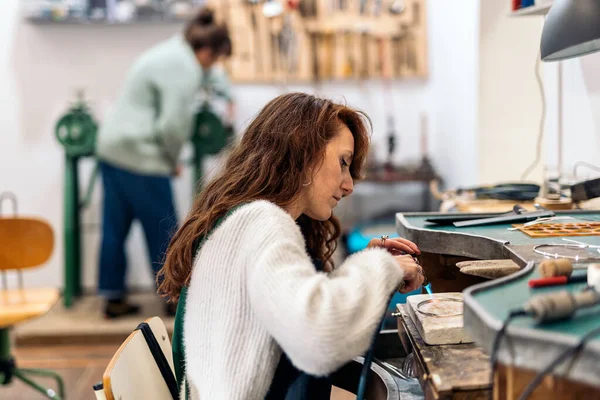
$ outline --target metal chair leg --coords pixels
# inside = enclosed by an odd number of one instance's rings
[[[30,375],[34,375],[53,378],[57,382],[59,396],[64,400],[65,399],[64,386],[64,382],[61,376],[57,373],[51,370],[41,369],[30,369],[20,368],[20,371]]]
[[[56,400],[64,400],[64,384],[62,378],[56,373],[52,371],[37,369],[21,369],[17,368],[14,372],[14,377],[19,379],[32,388],[41,393],[49,399]],[[56,380],[58,387],[58,393],[54,390],[50,388],[46,388],[38,384],[26,376],[26,375],[34,375],[54,378]]]

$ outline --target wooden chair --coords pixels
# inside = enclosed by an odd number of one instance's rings
[[[112,358],[104,372],[102,382],[94,386],[94,390],[97,400],[132,400],[136,399],[153,400],[169,400],[176,398],[171,391],[159,367],[159,363],[154,355],[142,329],[139,325],[122,344]],[[146,336],[150,331],[159,346],[155,347],[156,352],[160,351],[164,357],[166,372],[170,371],[177,392],[176,382],[174,380],[174,367],[171,344],[167,330],[162,320],[158,317],[151,317],[144,322],[150,330],[146,330]]]
[[[23,288],[22,270],[39,266],[45,263],[50,257],[53,251],[54,243],[54,235],[51,226],[43,220],[31,218],[5,218],[0,216],[0,271],[3,283],[0,293],[0,385],[7,385],[15,378],[19,379],[48,398],[53,399],[64,399],[64,385],[61,377],[53,371],[38,369],[27,369],[17,368],[11,353],[9,330],[18,324],[43,315],[48,312],[59,299],[59,291],[55,288]],[[57,384],[57,391],[43,387],[32,380],[32,376],[50,377],[55,379]],[[18,279],[18,288],[8,289],[7,271],[16,271]]]

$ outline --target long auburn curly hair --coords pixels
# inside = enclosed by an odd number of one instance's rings
[[[353,134],[355,146],[350,172],[354,180],[362,178],[362,168],[368,151],[371,122],[366,114],[341,104],[306,93],[290,93],[279,96],[268,103],[247,127],[239,142],[232,147],[222,170],[198,195],[186,219],[170,241],[164,264],[157,276],[159,294],[173,301],[178,299],[181,289],[189,284],[192,272],[195,246],[212,228],[217,220],[237,205],[259,199],[269,201],[283,208],[289,206],[300,195],[304,183],[310,180],[311,170],[317,168],[324,158],[326,145],[337,133],[341,124],[346,125]],[[314,260],[320,261],[326,271],[334,269],[331,257],[335,250],[340,232],[340,223],[334,215],[326,221],[317,221],[303,215],[296,221],[306,241],[307,251]]]

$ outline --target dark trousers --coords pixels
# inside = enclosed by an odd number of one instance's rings
[[[177,220],[174,204],[170,178],[165,176],[151,176],[135,174],[100,161],[100,168],[104,189],[102,233],[102,241],[100,255],[99,278],[99,293],[107,299],[115,299],[122,298],[126,291],[125,279],[127,267],[125,248],[125,244],[132,222],[136,219],[140,221],[144,232],[154,279],[162,266],[163,258],[171,237],[177,228]]]
[[[329,400],[331,395],[332,385],[331,377],[320,377],[312,376],[295,368],[284,352],[281,357],[268,392],[264,400]]]

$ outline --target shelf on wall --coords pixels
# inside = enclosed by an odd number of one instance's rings
[[[525,16],[542,15],[546,15],[549,11],[552,5],[553,4],[543,4],[545,5],[532,6],[526,7],[512,12],[508,15],[515,17]]]
[[[137,19],[129,21],[120,22],[120,21],[97,20],[82,18],[70,18],[55,20],[46,18],[28,17],[25,19],[30,23],[38,25],[86,25],[109,26],[147,25],[148,24],[178,24],[188,22],[190,19],[182,18],[157,18]]]

